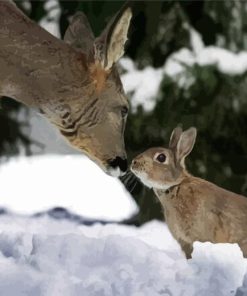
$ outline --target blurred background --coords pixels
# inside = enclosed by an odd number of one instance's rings
[[[185,128],[196,126],[198,130],[198,137],[193,151],[187,161],[188,170],[193,174],[213,182],[225,188],[247,196],[247,2],[239,0],[225,1],[172,1],[131,1],[134,14],[132,21],[125,55],[119,64],[124,89],[129,97],[131,107],[125,134],[125,138],[129,162],[136,155],[149,147],[167,145],[172,129],[180,124]],[[0,154],[2,161],[2,168],[12,157],[50,154],[76,154],[42,117],[20,105],[9,98],[0,101]],[[33,20],[58,37],[62,39],[71,17],[78,9],[87,15],[97,37],[110,19],[124,3],[124,1],[61,1],[57,0],[37,1],[15,1],[19,7]],[[130,198],[134,199],[130,216],[134,216],[128,223],[141,224],[154,218],[163,219],[160,206],[151,190],[137,182],[126,188],[132,190]],[[17,182],[18,176],[12,176],[10,185],[21,191],[21,183]],[[110,199],[107,207],[116,210],[116,206]],[[47,184],[39,176],[39,180],[44,188]],[[82,196],[85,179],[81,179]],[[80,178],[75,170],[74,177]],[[73,171],[67,173],[73,178]],[[20,172],[19,176],[23,174],[19,163]],[[78,203],[83,201],[78,197]]]

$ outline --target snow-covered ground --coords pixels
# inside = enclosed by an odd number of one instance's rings
[[[192,259],[187,261],[176,242],[169,232],[165,223],[152,221],[139,228],[114,224],[86,226],[78,223],[73,219],[56,219],[46,214],[39,216],[27,216],[10,213],[0,215],[0,295],[7,296],[133,296],[154,296],[158,295],[175,296],[226,296],[230,295],[247,296],[247,275],[243,287],[241,287],[247,268],[247,260],[243,258],[242,253],[237,245],[224,244],[196,243]],[[0,205],[22,214],[32,214],[56,207],[63,207],[71,212],[87,218],[119,221],[130,217],[138,211],[137,206],[118,180],[104,174],[93,162],[80,155],[58,156],[47,155],[47,156],[20,157],[0,166]]]
[[[15,216],[1,215],[0,222],[0,295],[9,296],[21,296],[25,295],[38,296],[117,296],[154,296],[158,295],[175,296],[226,296],[235,295],[237,288],[241,285],[247,265],[246,261],[237,245],[217,245],[196,243],[192,259],[187,261],[171,236],[165,224],[157,221],[152,221],[139,228],[111,224],[103,226],[99,224],[92,226],[79,225],[68,221],[54,220],[48,217],[32,218],[23,218]]]
[[[111,221],[120,221],[130,218],[138,212],[138,208],[135,202],[119,180],[107,175],[94,163],[86,157],[81,155],[45,155],[29,157],[22,156],[13,159],[0,165],[0,206],[21,214],[33,214],[49,210],[56,207],[60,207],[64,208],[70,212],[88,219]]]

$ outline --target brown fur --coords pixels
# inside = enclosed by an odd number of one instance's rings
[[[133,160],[132,165],[132,171],[142,180],[143,173],[146,172],[146,177],[153,186],[154,191],[162,205],[167,224],[173,236],[179,243],[185,253],[187,258],[191,258],[194,241],[218,243],[238,243],[243,253],[244,257],[247,257],[247,200],[245,197],[226,190],[202,179],[191,176],[181,164],[182,158],[176,160],[170,155],[176,155],[178,145],[175,145],[173,152],[168,155],[172,158],[165,164],[158,164],[155,166],[150,164],[155,163],[153,158],[157,151],[164,152],[168,150],[160,148],[153,148],[146,151]],[[171,185],[170,175],[167,172],[173,168],[179,171],[177,177],[173,179],[173,185]],[[192,140],[188,146],[188,154],[194,145]],[[162,189],[162,181],[165,188],[168,184],[168,188]],[[163,171],[163,180],[159,177]],[[156,188],[158,183],[160,189]],[[146,180],[144,177],[144,184]]]
[[[92,64],[90,67],[90,74],[95,84],[96,93],[99,94],[106,87],[107,77],[109,75],[109,71],[102,68],[101,64],[99,63],[97,64]]]

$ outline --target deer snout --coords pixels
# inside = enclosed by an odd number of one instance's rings
[[[126,172],[128,167],[127,160],[126,158],[122,158],[118,156],[115,159],[111,160],[108,161],[109,166],[113,169],[121,169],[119,170],[123,173]]]

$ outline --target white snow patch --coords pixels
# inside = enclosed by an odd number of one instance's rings
[[[192,50],[195,54],[199,54],[204,48],[204,44],[202,38],[202,37],[193,27],[189,27],[188,29],[190,33],[190,40],[192,48]]]
[[[126,73],[121,75],[121,79],[126,93],[134,93],[131,97],[131,105],[134,112],[139,105],[143,105],[144,110],[149,111],[153,110],[155,106],[156,102],[155,98],[158,92],[159,88],[161,82],[163,77],[163,73],[162,69],[155,69],[151,67],[147,67],[142,70],[136,70],[134,63],[130,59],[126,58],[122,58],[120,61],[121,66],[127,71]]]
[[[30,12],[31,8],[31,5],[30,0],[24,0],[19,4],[28,12]]]
[[[222,48],[218,48],[214,46],[209,46],[204,49],[197,57],[195,61],[197,63],[202,66],[209,65],[215,65],[220,72],[225,74],[232,75],[241,75],[245,72],[247,71],[247,52],[234,53]]]
[[[39,25],[49,32],[50,33],[58,38],[61,38],[60,34],[59,25],[59,20],[61,13],[61,9],[58,0],[46,0],[44,7],[47,13],[39,22]]]
[[[0,207],[6,207],[18,213],[27,214],[44,211],[56,207],[63,207],[74,213],[87,218],[117,221],[129,218],[138,212],[138,207],[130,195],[119,180],[107,175],[93,162],[84,156],[78,155],[48,155],[44,156],[20,157],[9,161],[0,165],[0,178],[1,182],[0,191]]]
[[[187,261],[176,242],[171,236],[165,224],[157,221],[152,221],[139,228],[119,225],[105,225],[83,226],[70,222],[54,220],[48,217],[36,218],[23,218],[12,216],[0,216],[0,295],[19,296],[23,295],[62,296],[76,296],[80,295],[101,296],[142,296],[146,295],[155,296],[161,295],[178,296],[227,296],[234,295],[237,288],[241,285],[246,268],[246,261],[237,245],[223,244],[214,245],[209,243],[195,243],[195,248],[192,259]]]
[[[193,52],[186,48],[183,48],[178,51],[172,54],[167,61],[164,66],[164,73],[170,77],[175,77],[180,74],[186,71],[185,65],[188,66],[193,66],[195,62],[195,58]]]

